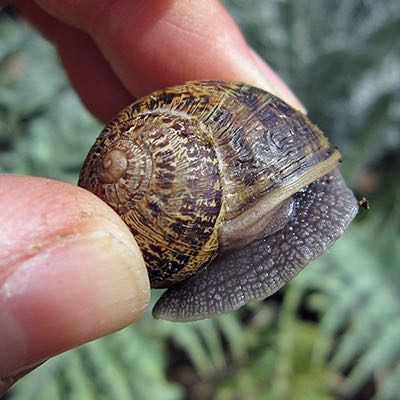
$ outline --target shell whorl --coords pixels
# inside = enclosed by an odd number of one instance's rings
[[[94,145],[82,171],[91,171],[90,175],[82,172],[79,184],[98,195],[120,214],[125,223],[129,226],[143,253],[153,287],[163,287],[172,282],[183,280],[194,273],[200,266],[207,263],[215,256],[218,249],[218,231],[217,227],[223,220],[222,193],[218,165],[213,138],[206,126],[187,114],[171,112],[167,110],[158,110],[154,112],[145,111],[127,119],[124,112],[106,128]]]

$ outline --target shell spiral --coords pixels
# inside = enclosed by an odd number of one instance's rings
[[[121,112],[103,131],[92,148],[82,168],[79,184],[99,196],[115,210],[130,228],[142,251],[153,287],[166,287],[186,279],[216,256],[220,245],[221,226],[245,213],[262,199],[267,199],[267,206],[272,209],[301,189],[336,167],[341,155],[329,143],[323,133],[302,114],[267,92],[243,84],[205,81],[192,82],[154,93],[134,103]]]
[[[106,127],[94,145],[84,165],[79,184],[96,194],[113,208],[130,228],[143,254],[153,287],[167,286],[172,282],[184,280],[195,272],[198,267],[210,261],[215,255],[218,249],[218,229],[214,229],[222,219],[223,214],[221,185],[213,138],[205,125],[185,114],[176,114],[166,109],[153,112],[144,110],[132,116],[129,111],[122,113],[113,123]]]

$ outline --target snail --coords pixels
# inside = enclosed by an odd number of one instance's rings
[[[275,292],[338,239],[358,212],[358,204],[352,192],[346,185],[337,167],[342,158],[339,151],[330,144],[324,133],[304,115],[270,93],[242,83],[215,81],[194,81],[150,94],[127,107],[104,129],[89,152],[81,170],[79,185],[96,194],[117,212],[132,232],[143,254],[152,287],[167,288],[153,309],[154,317],[178,321],[198,320],[234,310],[251,301],[264,299]]]

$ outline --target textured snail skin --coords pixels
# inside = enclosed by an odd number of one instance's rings
[[[295,195],[295,209],[291,219],[281,230],[254,242],[242,249],[221,255],[209,266],[201,270],[194,276],[172,290],[166,291],[155,306],[153,312],[154,317],[176,321],[192,321],[237,309],[250,301],[261,300],[273,294],[297,274],[312,260],[320,255],[340,237],[358,211],[358,206],[352,193],[346,186],[337,168],[331,173],[313,183]]]
[[[153,287],[169,287],[154,308],[154,317],[180,321],[201,319],[236,309],[249,301],[260,300],[274,293],[313,259],[330,247],[340,236],[357,213],[358,207],[352,192],[347,188],[337,169],[341,156],[324,135],[306,116],[269,93],[245,84],[215,81],[195,81],[153,93],[124,109],[103,131],[90,151],[81,170],[79,185],[93,192],[109,204],[121,217],[132,231],[142,251]]]

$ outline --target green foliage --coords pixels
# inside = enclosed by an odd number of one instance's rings
[[[9,394],[9,399],[178,399],[182,398],[227,400],[236,399],[263,400],[357,398],[383,400],[397,399],[400,391],[400,298],[400,237],[399,232],[400,110],[400,50],[400,10],[397,0],[368,1],[258,0],[231,0],[225,2],[255,49],[282,75],[306,105],[310,115],[328,134],[344,155],[343,171],[351,185],[371,199],[371,207],[330,251],[311,265],[280,294],[264,302],[249,305],[236,313],[197,323],[177,324],[153,320],[149,314],[134,326],[54,358],[22,380]],[[70,87],[58,63],[55,50],[23,22],[0,14],[0,172],[42,175],[75,183],[82,160],[101,127],[84,109]]]
[[[400,257],[400,238],[397,225],[385,220],[385,227],[375,219],[365,221],[354,227],[335,246],[335,250],[319,260],[317,264],[304,272],[300,278],[292,283],[300,288],[311,308],[322,316],[320,323],[321,334],[327,341],[324,346],[318,346],[318,359],[327,361],[331,369],[338,374],[346,372],[337,391],[348,396],[357,392],[367,380],[373,380],[377,391],[376,399],[396,399],[400,389],[400,343],[398,339],[400,330],[400,315],[399,274],[398,261]],[[375,237],[377,231],[382,233],[379,237]],[[398,213],[393,220],[399,220]],[[375,229],[371,230],[371,224]]]
[[[307,400],[312,399],[325,400],[334,399],[327,389],[330,375],[326,365],[322,361],[313,359],[314,344],[322,338],[317,326],[311,323],[299,320],[296,311],[297,306],[300,300],[300,291],[292,287],[286,294],[278,316],[269,323],[265,320],[266,305],[261,305],[252,310],[253,317],[251,322],[247,324],[246,328],[248,335],[247,340],[249,355],[248,360],[226,376],[218,385],[215,398],[219,400],[231,399],[268,400],[279,400],[290,399]],[[268,320],[271,313],[267,313]]]

